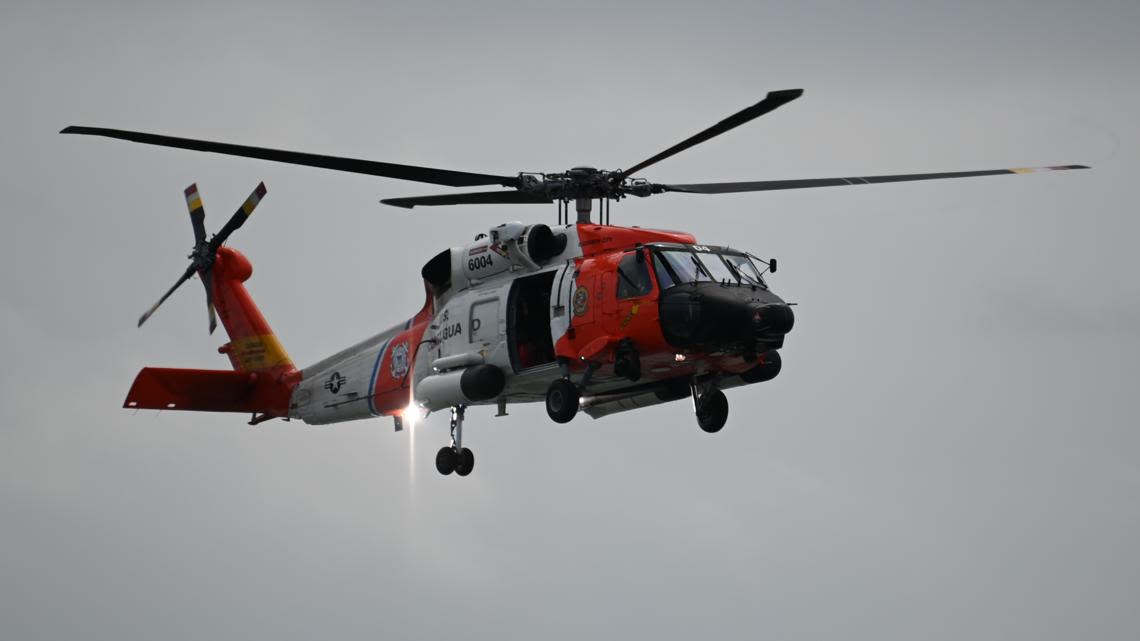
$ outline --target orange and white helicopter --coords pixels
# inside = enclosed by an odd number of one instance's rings
[[[722,429],[729,413],[725,389],[771,380],[781,371],[780,349],[795,320],[790,306],[770,289],[764,275],[776,272],[777,263],[731,247],[700,244],[688,233],[609,225],[611,201],[671,192],[713,194],[1010,174],[1085,168],[1081,165],[941,173],[727,183],[657,184],[633,174],[801,97],[802,89],[771,92],[764,99],[709,128],[625,170],[609,171],[580,166],[563,172],[499,176],[302,153],[102,128],[70,126],[60,133],[99,135],[142,143],[255,158],[455,187],[498,185],[508,190],[389,199],[381,202],[400,207],[469,204],[558,204],[558,225],[506,223],[479,234],[471,244],[446,249],[427,261],[421,271],[427,296],[421,309],[407,320],[301,370],[296,367],[243,286],[253,270],[245,256],[225,244],[267,193],[262,183],[216,234],[207,239],[202,201],[194,184],[185,191],[195,240],[188,267],[172,288],[138,320],[140,326],[183,283],[197,273],[205,287],[211,333],[219,316],[231,340],[218,350],[229,358],[232,370],[143,368],[129,390],[124,407],[250,413],[252,425],[276,417],[326,424],[379,416],[393,417],[398,431],[410,412],[451,410],[451,442],[435,456],[439,473],[468,475],[475,457],[463,444],[463,424],[468,406],[496,405],[501,416],[509,403],[544,401],[551,420],[566,424],[581,411],[594,418],[691,397],[698,425],[709,433]],[[598,221],[592,219],[593,200],[600,201]],[[569,203],[575,203],[576,220],[570,221]]]

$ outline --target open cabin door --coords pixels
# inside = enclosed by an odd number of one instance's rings
[[[512,366],[515,372],[555,362],[555,353],[551,333],[551,296],[556,271],[549,271],[517,279],[512,285],[508,299],[507,314],[507,333],[509,353]]]

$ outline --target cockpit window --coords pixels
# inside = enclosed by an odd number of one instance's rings
[[[682,250],[663,250],[660,254],[671,270],[677,282],[684,283],[713,280],[706,270],[693,253]]]
[[[650,278],[647,262],[639,252],[632,252],[626,254],[619,263],[617,277],[618,282],[617,299],[625,299],[643,296],[650,293],[652,289],[652,282]]]
[[[747,255],[724,254],[722,256],[728,265],[739,277],[743,285],[753,285],[767,288],[759,272]]]
[[[661,257],[658,252],[653,252],[654,267],[656,274],[659,287],[662,290],[672,287],[675,283],[671,274],[664,264]]]
[[[710,253],[701,253],[698,257],[711,275],[714,281],[722,283],[737,284],[739,280],[721,259],[719,255]]]
[[[761,275],[747,255],[733,253],[703,252],[691,252],[684,249],[657,249],[654,253],[654,263],[662,291],[676,284],[696,282],[713,282],[751,286],[766,287]]]

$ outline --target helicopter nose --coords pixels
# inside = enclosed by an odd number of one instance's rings
[[[769,336],[781,336],[787,334],[792,328],[794,324],[794,314],[790,306],[783,304],[769,304],[756,307],[754,309],[751,321],[753,335],[759,338]]]
[[[675,347],[705,349],[712,351],[767,349],[778,346],[794,324],[794,315],[790,306],[770,292],[700,283],[685,287],[676,287],[662,295],[660,307],[662,329],[666,340]]]

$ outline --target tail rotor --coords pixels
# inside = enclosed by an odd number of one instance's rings
[[[191,262],[184,273],[160,299],[139,318],[138,325],[140,328],[160,306],[185,282],[197,273],[205,288],[209,323],[209,333],[213,333],[217,325],[217,320],[213,297],[213,267],[218,250],[226,241],[230,235],[244,224],[267,192],[266,187],[262,181],[217,233],[207,241],[204,223],[205,213],[196,183],[184,190],[195,240],[195,245],[189,257]]]

